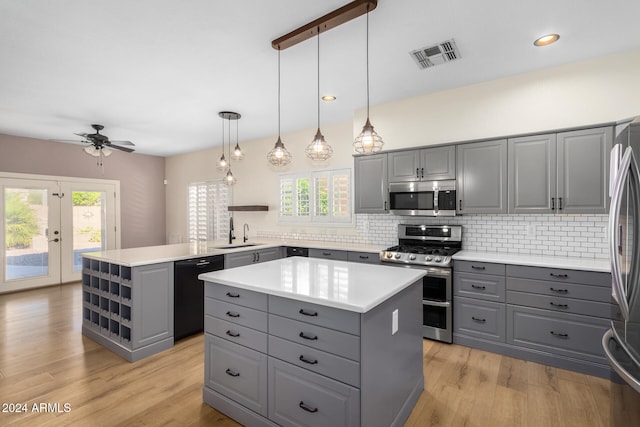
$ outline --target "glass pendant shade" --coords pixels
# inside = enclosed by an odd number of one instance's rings
[[[223,179],[223,181],[225,184],[230,186],[235,184],[236,183],[236,179],[233,175],[230,168],[229,169]]]
[[[274,166],[284,166],[288,165],[291,161],[292,157],[289,151],[287,150],[282,142],[279,136],[278,139],[274,146],[274,148],[267,154],[267,158],[270,164]]]
[[[236,143],[232,156],[234,160],[240,160],[243,158],[243,154],[240,148],[238,143]]]
[[[362,154],[372,154],[381,151],[384,143],[381,137],[375,132],[374,128],[371,124],[368,116],[366,122],[360,134],[355,139],[353,145],[356,152]]]
[[[326,143],[325,139],[321,132],[319,127],[315,136],[312,142],[306,147],[305,153],[307,157],[313,160],[323,161],[329,159],[333,153],[333,149],[330,145]]]
[[[224,153],[223,153],[218,162],[218,169],[222,170],[226,170],[228,165],[228,163],[225,157]]]

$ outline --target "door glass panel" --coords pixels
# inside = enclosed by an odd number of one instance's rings
[[[44,276],[49,274],[48,228],[49,208],[47,189],[21,188],[15,188],[5,187],[4,195],[5,239],[5,281]]]
[[[82,271],[82,259],[80,254],[85,252],[100,251],[106,250],[106,237],[105,192],[85,191],[72,191],[72,198],[73,238],[73,256],[74,272]]]

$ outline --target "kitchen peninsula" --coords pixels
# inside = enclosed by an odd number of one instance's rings
[[[403,425],[423,389],[421,306],[421,270],[313,258],[293,257],[203,274],[198,277],[205,281],[205,378],[202,400],[245,425],[382,426]]]

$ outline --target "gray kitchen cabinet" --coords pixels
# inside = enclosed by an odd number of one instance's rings
[[[388,191],[387,168],[387,153],[379,154],[357,157],[354,160],[354,171],[355,175],[354,192],[355,200],[354,213],[388,213]]]
[[[480,213],[507,213],[507,140],[502,139],[498,140],[486,141],[457,145],[457,178],[456,182],[458,203],[457,212],[461,214]]]
[[[600,340],[610,325],[612,313],[616,316],[610,293],[610,273],[530,266],[491,264],[456,260],[454,278],[454,325],[453,342],[527,360],[607,378],[612,372],[605,358]],[[505,287],[497,291],[497,283]],[[482,271],[489,271],[494,274],[483,274]]]
[[[282,247],[274,247],[272,248],[268,248],[225,254],[225,268],[233,268],[260,262],[264,262],[282,258]]]
[[[83,314],[82,333],[130,362],[136,361],[173,346],[174,336],[173,307],[174,303],[173,280],[173,262],[169,262],[132,267],[84,257],[82,277],[83,289]]]
[[[598,128],[559,133],[557,137],[557,158],[558,176],[556,208],[558,212],[570,214],[586,213],[591,214],[603,214],[608,212],[609,154],[612,148],[613,134],[613,127]]]
[[[388,178],[389,182],[422,181],[444,180],[456,178],[456,153],[455,146],[451,145],[449,146],[435,147],[416,150],[408,150],[388,153]]]
[[[346,261],[348,260],[348,252],[341,250],[335,250],[321,249],[309,248],[309,257],[321,258]]]
[[[509,213],[564,213],[571,214],[580,213],[600,214],[608,212],[608,178],[609,156],[613,135],[612,127],[607,127],[551,134],[512,138],[508,140],[509,156]]]

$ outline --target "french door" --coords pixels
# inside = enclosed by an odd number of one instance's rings
[[[119,248],[119,182],[107,180],[93,180],[1,173],[0,178],[0,214],[1,218],[0,237],[3,243],[0,247],[0,293],[79,280],[81,275],[81,253]]]

